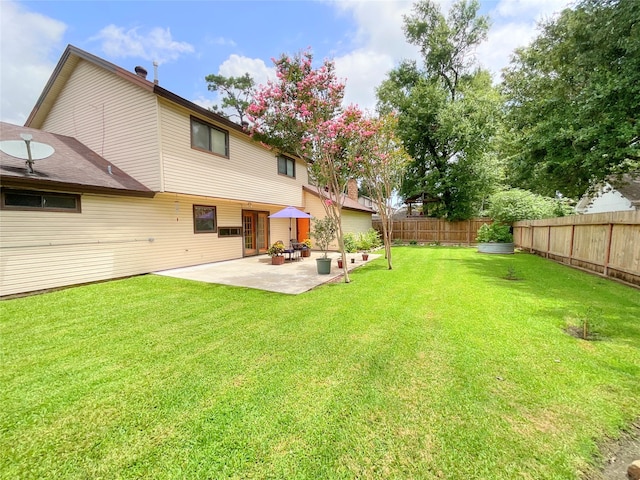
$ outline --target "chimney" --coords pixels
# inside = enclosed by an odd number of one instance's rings
[[[153,62],[154,72],[154,78],[153,82],[156,86],[159,82],[158,77],[158,62],[154,60]]]
[[[134,70],[136,74],[137,75],[142,78],[145,80],[148,72],[147,71],[144,67],[140,66],[136,66]]]
[[[352,178],[351,177],[348,181],[347,186],[347,194],[348,198],[357,202],[358,200],[358,186],[356,180]]]

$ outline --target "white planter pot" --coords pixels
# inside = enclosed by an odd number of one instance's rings
[[[514,243],[498,243],[493,242],[489,243],[477,243],[477,250],[479,253],[500,254],[513,254],[515,246]]]

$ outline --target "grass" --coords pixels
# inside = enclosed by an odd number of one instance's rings
[[[394,247],[394,270],[388,272],[382,259],[352,273],[352,284],[329,284],[298,297],[152,276],[144,276],[0,302],[0,433],[0,477],[9,479],[74,478],[279,478],[574,479],[597,464],[597,442],[614,435],[640,415],[640,291],[528,255],[486,256],[464,248]],[[588,342],[566,334],[566,327],[587,315],[598,320],[599,342]],[[504,279],[510,268],[517,272],[518,282]]]

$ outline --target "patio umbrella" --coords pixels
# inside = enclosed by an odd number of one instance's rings
[[[311,218],[311,215],[300,210],[292,206],[289,206],[269,216],[269,218],[289,218],[289,227],[290,233],[289,237],[291,238],[291,230],[292,232],[291,219],[294,218]]]

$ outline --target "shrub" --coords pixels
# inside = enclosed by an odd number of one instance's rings
[[[357,246],[358,250],[364,251],[368,251],[374,248],[379,248],[382,244],[379,232],[371,227],[367,232],[361,232],[358,236]]]
[[[556,217],[571,214],[572,208],[563,201],[556,199],[535,194],[527,190],[515,189],[511,189],[498,192],[492,195],[489,200],[490,204],[488,211],[489,216],[496,221],[501,223],[510,224],[521,220],[525,220]]]
[[[367,232],[361,232],[357,234],[351,233],[345,233],[344,240],[345,252],[352,253],[358,251],[366,251],[382,246],[382,241],[379,232],[371,227]]]
[[[510,231],[510,226],[502,224],[498,222],[494,222],[493,224],[484,224],[479,228],[476,241],[480,243],[489,243],[493,242],[500,243],[509,243],[513,242],[513,237]]]
[[[344,234],[344,239],[343,237],[345,251],[348,253],[353,253],[357,251],[357,241],[356,236],[354,233],[348,232]]]

